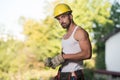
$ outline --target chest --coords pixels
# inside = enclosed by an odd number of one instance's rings
[[[72,32],[68,32],[70,33],[66,33],[63,37],[63,39],[67,39],[70,38],[71,34],[72,36]]]

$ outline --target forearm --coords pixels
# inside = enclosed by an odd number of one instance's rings
[[[63,54],[63,58],[66,60],[83,60],[91,58],[91,53],[89,52],[84,51],[74,54]]]

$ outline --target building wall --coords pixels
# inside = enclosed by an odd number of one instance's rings
[[[112,71],[120,72],[120,32],[118,32],[118,33],[112,36],[106,41],[105,46],[105,56],[106,66],[107,70]]]

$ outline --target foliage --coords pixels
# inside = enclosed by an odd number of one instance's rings
[[[96,68],[99,69],[106,69],[105,62],[105,55],[104,50],[103,52],[99,52],[101,53],[96,55],[98,55],[96,59]]]
[[[0,73],[2,73],[2,75],[0,75],[0,79],[3,80],[11,80],[8,78],[10,78],[8,74],[8,73],[13,72],[17,72],[21,67],[22,69],[24,60],[23,57],[19,57],[23,55],[18,53],[20,53],[19,49],[20,50],[21,50],[23,46],[23,44],[21,42],[17,41],[16,41],[11,38],[12,39],[8,39],[5,43],[5,41],[0,41],[1,46],[0,47]],[[19,63],[23,63],[22,64],[19,65]],[[22,61],[23,59],[23,62],[20,61]]]
[[[37,59],[41,61],[42,60],[46,57],[49,56],[53,57],[56,54],[60,53],[60,35],[63,33],[61,29],[60,28],[55,26],[54,19],[53,19],[50,17],[46,18],[43,22],[44,23],[37,22],[39,21],[31,20],[27,20],[24,25],[24,33],[26,36],[27,37],[25,45],[30,49],[33,54],[37,55]],[[59,33],[56,33],[57,32]]]
[[[84,74],[85,80],[95,80],[93,78],[94,74],[92,70],[90,69],[84,69]]]
[[[38,21],[31,19],[25,19],[23,16],[23,29],[23,33],[26,37],[25,41],[23,42],[18,41],[13,39],[14,38],[9,37],[7,41],[5,41],[2,39],[0,39],[0,80],[8,80],[13,79],[17,80],[15,76],[21,76],[25,79],[30,80],[35,80],[39,79],[39,75],[40,77],[45,76],[45,73],[41,76],[40,74],[41,74],[46,71],[47,71],[48,67],[44,72],[43,67],[44,67],[42,62],[42,64],[38,61],[43,61],[47,56],[52,57],[61,52],[61,39],[63,35],[65,32],[58,23],[53,17],[54,16],[49,16],[44,20]],[[111,32],[116,24],[120,24],[120,14],[119,10],[120,8],[118,3],[116,3],[111,6],[107,1],[108,0],[58,0],[54,5],[61,1],[69,4],[71,7],[73,11],[73,16],[76,23],[88,31],[93,46],[93,54],[97,54],[96,61],[96,68],[101,69],[105,69],[105,53],[104,55],[105,46],[104,42],[100,40]],[[91,70],[90,69],[95,67],[93,63],[95,62],[94,58],[92,56],[92,64],[88,61],[85,65],[86,68],[90,68],[85,70],[85,74],[86,78],[92,79],[93,74]],[[46,72],[47,73],[52,73],[50,72]],[[118,25],[115,27],[119,27]],[[111,14],[110,12],[111,9]],[[55,75],[55,70],[54,73]]]
[[[115,1],[111,8],[111,14],[110,18],[113,22],[115,27],[120,28],[120,3]]]
[[[120,5],[116,2],[111,6],[110,12],[110,16],[108,17],[107,18],[113,22],[110,23],[106,22],[105,25],[99,23],[101,22],[94,20],[94,22],[96,25],[95,29],[94,27],[93,30],[95,35],[94,38],[96,41],[96,52],[98,52],[96,60],[96,68],[101,69],[105,69],[105,43],[103,42],[106,42],[101,39],[103,39],[107,36],[106,35],[110,34],[118,25],[119,28],[120,22],[119,23],[120,19],[118,16],[120,16],[120,12],[116,11],[120,9]],[[98,31],[99,28],[99,33]],[[102,64],[99,64],[100,63]]]

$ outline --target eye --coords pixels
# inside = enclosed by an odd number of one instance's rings
[[[58,20],[60,20],[60,18],[55,18]]]
[[[67,16],[65,15],[60,16],[63,18],[64,18]]]

